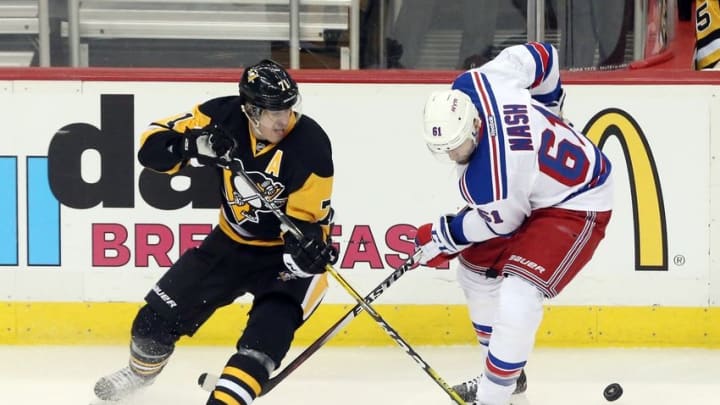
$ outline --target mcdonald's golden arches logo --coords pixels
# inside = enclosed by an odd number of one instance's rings
[[[588,121],[583,131],[589,139],[602,149],[610,137],[616,137],[623,150],[629,178],[633,211],[635,251],[635,270],[668,270],[668,254],[666,221],[661,184],[653,156],[645,135],[636,121],[625,111],[615,108],[609,108],[599,112]]]

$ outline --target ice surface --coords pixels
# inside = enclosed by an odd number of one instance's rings
[[[684,349],[536,349],[527,366],[528,381],[527,402],[532,405],[592,405],[609,404],[602,396],[603,388],[613,382],[621,383],[624,395],[612,404],[621,405],[637,405],[720,404],[720,350]],[[272,391],[255,402],[260,405],[338,405],[366,404],[451,405],[450,397],[398,346],[389,346],[380,348],[346,348],[324,347]],[[92,388],[97,378],[127,364],[127,346],[75,346],[69,347],[47,346],[0,346],[0,405],[89,405],[93,399]],[[232,351],[231,347],[203,347],[180,345],[170,362],[154,385],[118,405],[203,405],[209,395],[196,385],[197,376],[205,370],[217,374]],[[467,379],[481,370],[479,349],[472,346],[454,347],[414,347],[444,380],[451,385]],[[292,349],[284,363],[293,358],[301,349]]]

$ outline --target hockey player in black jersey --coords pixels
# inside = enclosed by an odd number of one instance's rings
[[[250,404],[260,394],[263,385],[287,353],[297,328],[311,315],[322,299],[327,288],[326,264],[336,261],[337,251],[328,240],[333,211],[330,204],[333,181],[333,165],[330,140],[318,123],[301,113],[298,86],[285,69],[273,61],[264,60],[244,70],[239,86],[239,95],[215,98],[198,105],[191,111],[154,122],[142,135],[138,158],[144,167],[171,175],[188,165],[213,166],[220,179],[221,206],[218,224],[199,247],[187,250],[167,271],[145,297],[146,303],[138,312],[132,324],[129,366],[98,380],[94,391],[101,400],[116,401],[153,382],[166,364],[180,336],[192,336],[217,308],[230,304],[241,295],[252,294],[253,300],[247,324],[207,404]],[[304,234],[301,240],[282,230],[278,219],[257,195],[258,191],[292,220]],[[228,160],[240,161],[255,187],[246,183],[232,171],[217,165]]]

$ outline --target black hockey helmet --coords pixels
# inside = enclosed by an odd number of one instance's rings
[[[283,67],[279,64],[269,59],[264,59],[256,64],[248,67],[243,72],[239,85],[239,93],[243,100],[243,104],[247,103],[260,108],[268,110],[283,110],[292,108],[298,101],[299,92],[297,84]]]

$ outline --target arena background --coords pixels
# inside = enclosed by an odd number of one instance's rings
[[[0,101],[4,126],[0,144],[0,298],[0,344],[127,344],[130,323],[145,293],[182,250],[198,242],[217,220],[217,209],[193,208],[192,197],[213,192],[181,175],[162,188],[135,160],[139,134],[150,121],[182,111],[207,98],[235,93],[241,69],[202,69],[22,68],[0,70]],[[718,141],[720,122],[720,72],[691,72],[692,26],[679,23],[675,40],[665,52],[618,71],[563,72],[568,95],[564,114],[611,157],[616,177],[616,207],[606,238],[590,264],[560,297],[548,303],[538,338],[538,346],[683,346],[720,347],[718,240]],[[333,71],[304,69],[292,72],[300,83],[305,113],[322,123],[333,141],[336,169],[337,241],[341,250],[340,273],[363,295],[375,287],[409,253],[414,227],[459,207],[451,181],[451,168],[433,160],[420,140],[422,103],[429,92],[448,85],[458,71]],[[454,282],[454,271],[419,268],[405,275],[376,301],[375,307],[410,343],[446,345],[474,342],[461,292]],[[182,344],[233,344],[246,318],[248,299],[223,309],[192,339],[183,339]],[[297,344],[309,344],[356,303],[333,279],[330,291],[316,315],[298,333]],[[329,343],[335,345],[393,345],[372,319],[362,314]],[[171,208],[169,201],[184,202]]]

